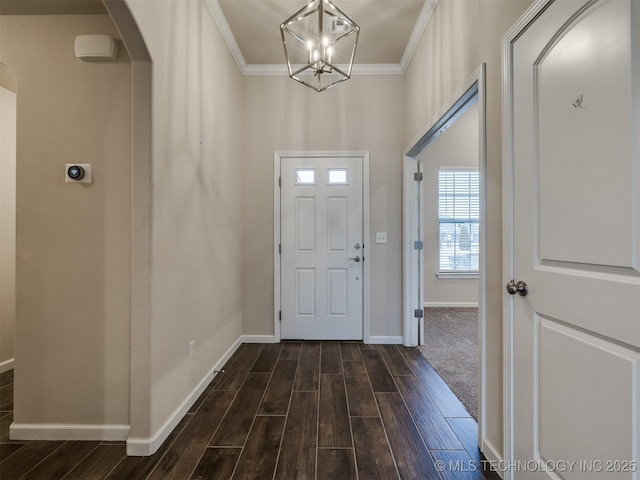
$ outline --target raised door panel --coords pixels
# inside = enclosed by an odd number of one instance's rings
[[[640,458],[638,369],[640,357],[640,289],[638,215],[640,209],[638,147],[638,4],[636,0],[553,1],[514,43],[513,103],[514,211],[514,272],[516,279],[528,282],[528,295],[513,297],[514,405],[514,454],[524,468],[514,478],[629,479],[638,477],[631,468]],[[560,472],[548,467],[567,461],[567,470]],[[602,469],[589,470],[599,460]]]
[[[541,261],[557,261],[588,265],[637,268],[634,236],[637,230],[634,220],[634,205],[637,198],[637,158],[634,154],[638,126],[633,117],[631,55],[630,2],[616,0],[597,3],[559,30],[535,63],[536,85],[535,90],[537,126],[539,227],[539,256]]]

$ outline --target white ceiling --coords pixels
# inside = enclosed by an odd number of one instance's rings
[[[354,73],[403,73],[428,22],[437,0],[334,0],[335,4],[360,26],[360,35],[354,63]],[[244,74],[279,74],[285,72],[284,55],[279,26],[285,20],[307,4],[310,0],[205,0],[211,11],[239,67]]]
[[[355,58],[353,73],[390,74],[404,73],[438,0],[334,0],[335,4],[361,27]],[[205,0],[242,73],[247,75],[256,74],[286,74],[284,54],[279,27],[281,23],[307,4],[311,0]],[[0,0],[0,14],[107,14],[106,9],[100,0]]]
[[[0,15],[54,15],[83,14],[85,15],[108,14],[103,4],[100,0],[0,0]]]

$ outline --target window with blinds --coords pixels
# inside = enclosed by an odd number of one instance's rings
[[[439,219],[439,273],[477,273],[479,268],[479,174],[477,168],[441,167],[439,171],[438,205]]]

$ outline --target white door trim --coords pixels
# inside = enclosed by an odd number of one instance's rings
[[[363,255],[365,259],[363,266],[363,343],[371,343],[370,326],[370,300],[369,296],[370,286],[370,267],[372,260],[372,255],[369,220],[369,152],[363,151],[290,151],[275,151],[274,156],[274,247],[273,251],[274,267],[274,339],[276,343],[281,341],[280,315],[281,307],[281,270],[279,246],[281,242],[281,215],[280,172],[282,159],[291,157],[300,158],[343,158],[347,157],[362,159],[363,226],[363,237],[365,241]]]
[[[486,420],[486,325],[487,284],[486,265],[487,242],[486,235],[486,195],[487,189],[486,172],[487,166],[486,143],[486,63],[479,66],[435,117],[423,129],[404,151],[404,183],[403,187],[404,195],[403,221],[404,225],[403,256],[404,273],[403,294],[403,343],[408,346],[418,345],[413,313],[414,309],[423,307],[423,291],[415,283],[423,284],[416,267],[420,261],[420,272],[424,271],[422,250],[416,251],[413,247],[414,241],[424,241],[422,230],[417,239],[412,232],[417,232],[418,198],[423,198],[422,191],[424,185],[420,182],[417,188],[412,175],[420,161],[417,156],[430,142],[436,138],[443,126],[459,115],[465,104],[477,95],[479,123],[479,142],[480,210],[480,220],[479,279],[480,287],[478,308],[479,320],[479,365],[478,444],[489,456],[493,447],[485,444]],[[424,322],[420,321],[419,335],[424,338]]]
[[[503,285],[507,284],[514,274],[514,201],[514,154],[513,79],[513,47],[515,42],[530,25],[554,0],[537,0],[522,16],[505,35],[502,40],[502,74],[503,110],[502,114],[503,122],[502,178],[503,200],[502,213],[503,219]],[[514,299],[512,295],[503,295],[503,459],[505,465],[510,465],[514,458],[514,389],[513,314],[513,305]],[[503,480],[510,480],[514,478],[514,469],[507,469],[503,473]]]
[[[420,277],[424,271],[424,251],[414,249],[413,245],[415,241],[424,241],[423,233],[420,229],[421,222],[419,220],[420,211],[419,204],[424,197],[423,182],[415,182],[414,175],[420,171],[420,160],[409,154],[405,154],[403,164],[403,281],[403,345],[409,347],[416,346],[420,343],[419,338],[424,338],[424,321],[414,318],[414,310],[423,308],[424,302],[423,283]],[[417,320],[419,322],[418,329],[414,328]]]

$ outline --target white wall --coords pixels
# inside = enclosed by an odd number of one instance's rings
[[[180,2],[133,0],[127,3],[143,35],[138,44],[128,43],[138,60],[135,72],[143,73],[151,65],[152,85],[134,77],[123,43],[116,63],[83,63],[73,56],[74,36],[83,33],[108,33],[119,36],[109,16],[4,16],[0,19],[3,36],[1,59],[18,71],[22,96],[18,96],[18,307],[14,437],[41,436],[49,424],[94,425],[84,438],[98,438],[105,426],[116,425],[121,439],[131,424],[130,441],[141,447],[136,452],[153,453],[216,365],[240,339],[242,323],[241,287],[242,247],[243,98],[241,76],[206,6],[198,0]],[[63,184],[63,163],[80,161],[93,164],[94,182],[89,186]],[[132,39],[137,28],[122,3],[107,2],[120,19],[119,27]],[[139,135],[132,139],[132,112],[136,135],[150,128],[152,158],[147,166]],[[132,219],[139,253],[151,252],[148,263],[132,256]],[[149,284],[149,295],[132,287],[131,276],[141,285]],[[47,430],[48,438],[64,438],[66,432]],[[189,360],[189,342],[195,341],[195,358]],[[144,119],[146,95],[153,115]],[[44,426],[37,433],[24,432],[36,423]],[[146,56],[145,42],[153,64],[139,59]],[[149,201],[144,198],[150,184]]]
[[[81,62],[74,56],[75,35],[87,33],[108,33],[118,36],[113,24],[107,15],[0,16],[2,36],[0,59],[16,72],[19,84],[17,99],[16,292],[15,410],[12,434],[31,435],[34,427],[40,428],[36,435],[60,425],[90,427],[91,435],[100,436],[110,424],[122,439],[129,422],[130,341],[131,211],[130,157],[131,67],[126,52],[121,52],[116,62],[98,64]],[[65,184],[64,163],[92,163],[94,180],[91,184]]]
[[[401,337],[402,285],[402,138],[403,114],[402,76],[356,76],[335,88],[318,93],[284,76],[246,76],[244,80],[245,94],[245,132],[248,140],[246,144],[246,167],[243,171],[244,189],[243,255],[244,259],[243,288],[244,334],[273,335],[273,195],[273,151],[370,151],[370,215],[371,237],[365,240],[367,260],[371,269],[371,336]],[[375,232],[388,232],[388,244],[375,244]]]
[[[477,304],[479,297],[479,279],[438,278],[439,264],[438,237],[438,178],[440,166],[465,166],[478,167],[479,151],[479,140],[478,103],[475,102],[447,129],[426,147],[418,156],[423,160],[424,171],[423,229],[425,246],[424,253],[424,297],[426,306],[447,306]]]
[[[170,0],[127,0],[128,5],[138,25],[152,60],[151,175],[151,292],[149,325],[136,331],[133,340],[149,349],[149,367],[133,373],[133,381],[140,380],[141,389],[135,389],[131,401],[135,411],[130,442],[155,448],[170,430],[192,393],[242,333],[242,183],[247,164],[244,149],[242,78],[206,6],[199,0],[174,1]],[[189,342],[196,341],[195,359],[189,360]]]
[[[0,372],[13,368],[15,329],[15,200],[16,190],[15,186],[16,152],[16,100],[15,85],[5,85],[3,81],[5,76],[11,75],[4,66],[0,64],[0,131]]]
[[[498,454],[502,453],[502,298],[504,287],[502,283],[502,216],[501,125],[501,38],[527,8],[531,4],[531,0],[485,0],[481,1],[450,0],[439,2],[405,76],[405,146],[409,144],[437,114],[482,62],[487,64],[487,110],[487,284],[487,367],[486,433],[483,446]]]

